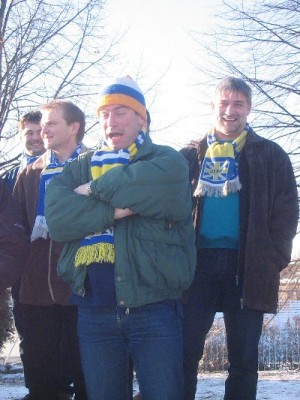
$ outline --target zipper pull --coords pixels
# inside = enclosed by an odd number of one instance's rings
[[[240,285],[239,284],[239,279],[238,275],[235,276],[236,286]]]
[[[240,304],[242,310],[244,308],[243,299],[244,298],[240,298]]]

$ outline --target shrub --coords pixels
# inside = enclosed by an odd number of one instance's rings
[[[11,340],[13,339],[14,329],[14,322],[11,310],[11,303],[10,290],[6,290],[6,291],[0,294],[0,350],[1,352],[6,342]]]

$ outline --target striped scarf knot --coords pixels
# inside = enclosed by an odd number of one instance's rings
[[[103,262],[114,263],[115,259],[114,239],[113,228],[111,227],[102,232],[97,232],[86,237],[82,240],[75,256],[75,267],[83,266],[87,266],[95,262],[101,263]],[[91,159],[91,172],[93,180],[100,177],[113,168],[119,167],[127,164],[134,158],[145,139],[145,132],[141,130],[135,141],[127,149],[115,150],[110,149],[105,142],[101,148],[94,153]]]
[[[82,149],[82,145],[80,142],[71,156],[66,162],[60,163],[56,155],[52,150],[46,154],[47,158],[47,166],[42,172],[40,176],[39,192],[38,199],[37,213],[33,229],[31,235],[31,241],[34,241],[40,238],[47,239],[48,235],[48,229],[45,217],[44,207],[45,199],[46,189],[51,179],[55,176],[61,173],[66,163],[71,161],[79,155]]]

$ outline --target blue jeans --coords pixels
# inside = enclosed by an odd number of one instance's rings
[[[225,383],[225,393],[224,400],[255,400],[258,374],[258,346],[263,324],[263,312],[246,308],[241,308],[241,286],[236,284],[236,277],[238,265],[238,251],[228,249],[199,249],[197,259],[197,268],[194,280],[189,290],[187,302],[184,306],[184,370],[185,400],[194,400],[196,391],[198,363],[202,357],[206,336],[212,326],[216,311],[223,311],[227,340],[228,360],[230,365],[228,371],[228,377]]]
[[[89,400],[126,400],[130,399],[129,364],[129,356],[131,355],[135,368],[141,395],[143,400],[183,400],[182,325],[182,310],[181,303],[175,300],[171,300],[128,309],[118,307],[114,308],[92,307],[79,306],[78,313],[78,331],[80,342],[81,358]]]

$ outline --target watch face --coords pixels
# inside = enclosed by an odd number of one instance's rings
[[[86,186],[87,192],[89,196],[91,193],[91,182],[89,182]]]

